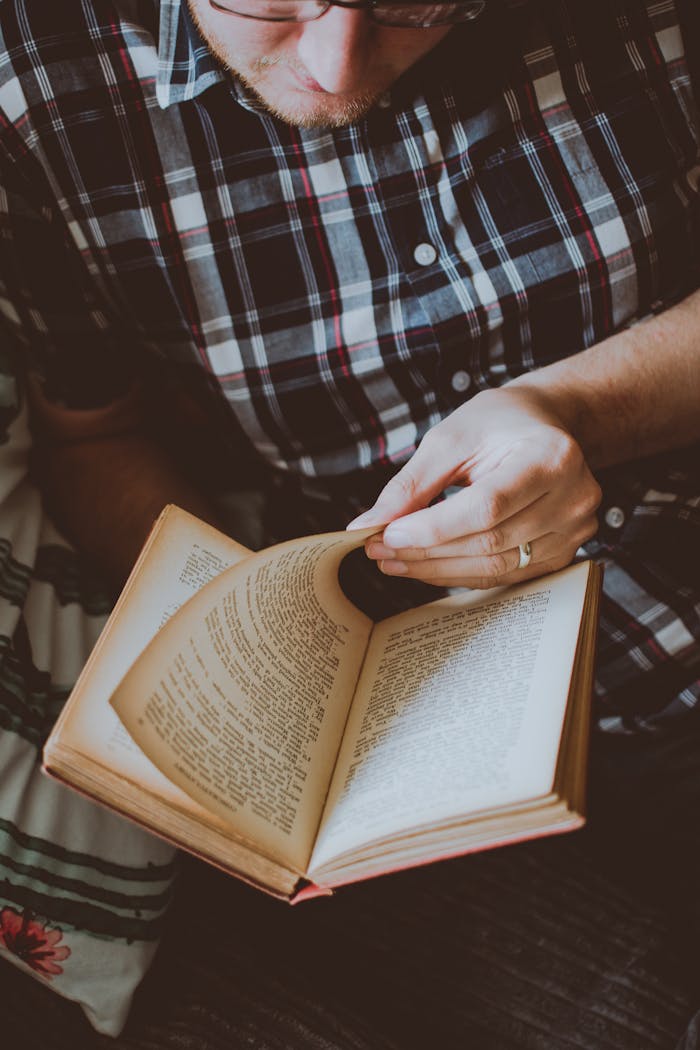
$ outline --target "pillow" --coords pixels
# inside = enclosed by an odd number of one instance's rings
[[[174,875],[174,849],[43,775],[40,769],[41,747],[110,611],[108,594],[44,515],[40,495],[28,477],[30,434],[18,379],[6,362],[0,362],[0,955],[68,999],[78,1002],[97,1031],[116,1036],[125,1023],[132,997],[154,954]]]

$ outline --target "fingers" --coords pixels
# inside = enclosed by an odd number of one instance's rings
[[[467,535],[459,534],[456,539],[425,547],[407,546],[403,547],[388,543],[385,537],[395,536],[397,532],[388,529],[369,538],[365,545],[368,556],[376,560],[395,559],[414,561],[423,561],[428,559],[462,557],[475,558],[487,558],[516,548],[518,544],[544,531],[542,522],[562,520],[562,514],[557,505],[556,496],[549,493],[536,499],[522,510],[503,521],[486,526],[484,530]],[[463,493],[456,493],[444,502],[454,504],[449,509],[442,505],[430,509],[430,513],[438,517],[438,511],[449,510],[450,514],[442,513],[443,521],[453,517],[456,528],[464,527],[459,524],[461,508],[465,502]],[[442,525],[438,522],[434,530],[439,531]]]
[[[516,569],[519,559],[518,545],[529,541],[533,546],[533,561],[544,562],[569,552],[569,559],[582,543],[591,538],[597,528],[596,511],[599,499],[599,489],[594,481],[590,486],[580,485],[573,496],[568,491],[548,493],[505,521],[473,534],[430,547],[394,547],[385,541],[388,529],[369,538],[365,546],[370,558],[384,563],[384,571],[394,574],[404,574],[426,579],[443,574],[451,567],[472,576],[500,578]],[[459,504],[461,492],[444,501]],[[394,562],[408,563],[408,568],[395,568]]]
[[[462,586],[478,589],[483,589],[528,579],[543,573],[555,571],[570,563],[579,547],[594,534],[597,528],[597,520],[593,516],[580,524],[573,534],[566,536],[554,532],[542,535],[530,541],[531,559],[526,568],[520,568],[520,552],[517,545],[506,550],[487,556],[466,556],[439,557],[410,561],[399,557],[382,559],[379,563],[380,570],[387,575],[405,576],[441,586]]]

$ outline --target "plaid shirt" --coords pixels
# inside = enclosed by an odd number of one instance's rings
[[[63,0],[7,0],[0,7],[4,46],[0,68],[2,316],[19,357],[44,373],[50,393],[73,405],[98,403],[145,373],[169,402],[175,375],[183,385],[214,381],[219,400],[210,420],[217,447],[255,455],[280,476],[297,477],[328,498],[338,522],[376,496],[381,480],[410,455],[427,429],[477,392],[591,345],[700,287],[700,126],[673,0],[612,0],[606,5],[492,0],[480,22],[455,29],[358,123],[340,130],[294,129],[276,120],[215,62],[179,0]],[[672,571],[661,556],[667,547],[695,558],[698,547],[697,449],[611,474],[604,526],[593,549],[609,566],[603,637],[600,692],[609,705],[608,728],[657,724],[670,712],[692,709],[698,696],[698,582]],[[220,481],[239,461],[220,454],[215,471]],[[629,687],[646,670],[647,700]]]

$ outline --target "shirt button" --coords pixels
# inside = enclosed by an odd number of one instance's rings
[[[380,95],[377,99],[377,104],[379,108],[385,109],[391,107],[391,95],[388,91]]]
[[[417,245],[414,251],[414,258],[417,263],[422,266],[428,266],[435,262],[437,258],[437,251],[432,244],[426,242]]]
[[[625,520],[625,515],[623,511],[620,507],[614,506],[608,509],[605,514],[605,523],[612,528],[617,529],[623,525]]]
[[[690,187],[696,192],[700,192],[700,165],[696,165],[687,172],[686,175],[687,181]]]
[[[457,392],[462,393],[469,389],[471,382],[471,377],[468,372],[461,370],[457,370],[453,375],[451,379],[451,387]]]

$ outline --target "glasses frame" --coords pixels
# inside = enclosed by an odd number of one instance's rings
[[[215,0],[209,0],[210,7],[219,13],[264,22],[302,24],[317,20],[324,16],[331,7],[354,10],[364,10],[372,22],[379,25],[413,29],[430,28],[474,20],[482,14],[487,0],[455,0],[451,3],[447,0],[433,4],[420,0],[404,0],[395,4],[384,0],[322,0],[318,12],[306,18],[267,17],[236,11],[219,3]],[[454,8],[455,7],[472,7],[476,9],[469,17],[456,21],[449,18],[442,21],[431,21],[425,24],[398,22],[376,18],[376,8],[389,9],[394,6],[413,6]]]

